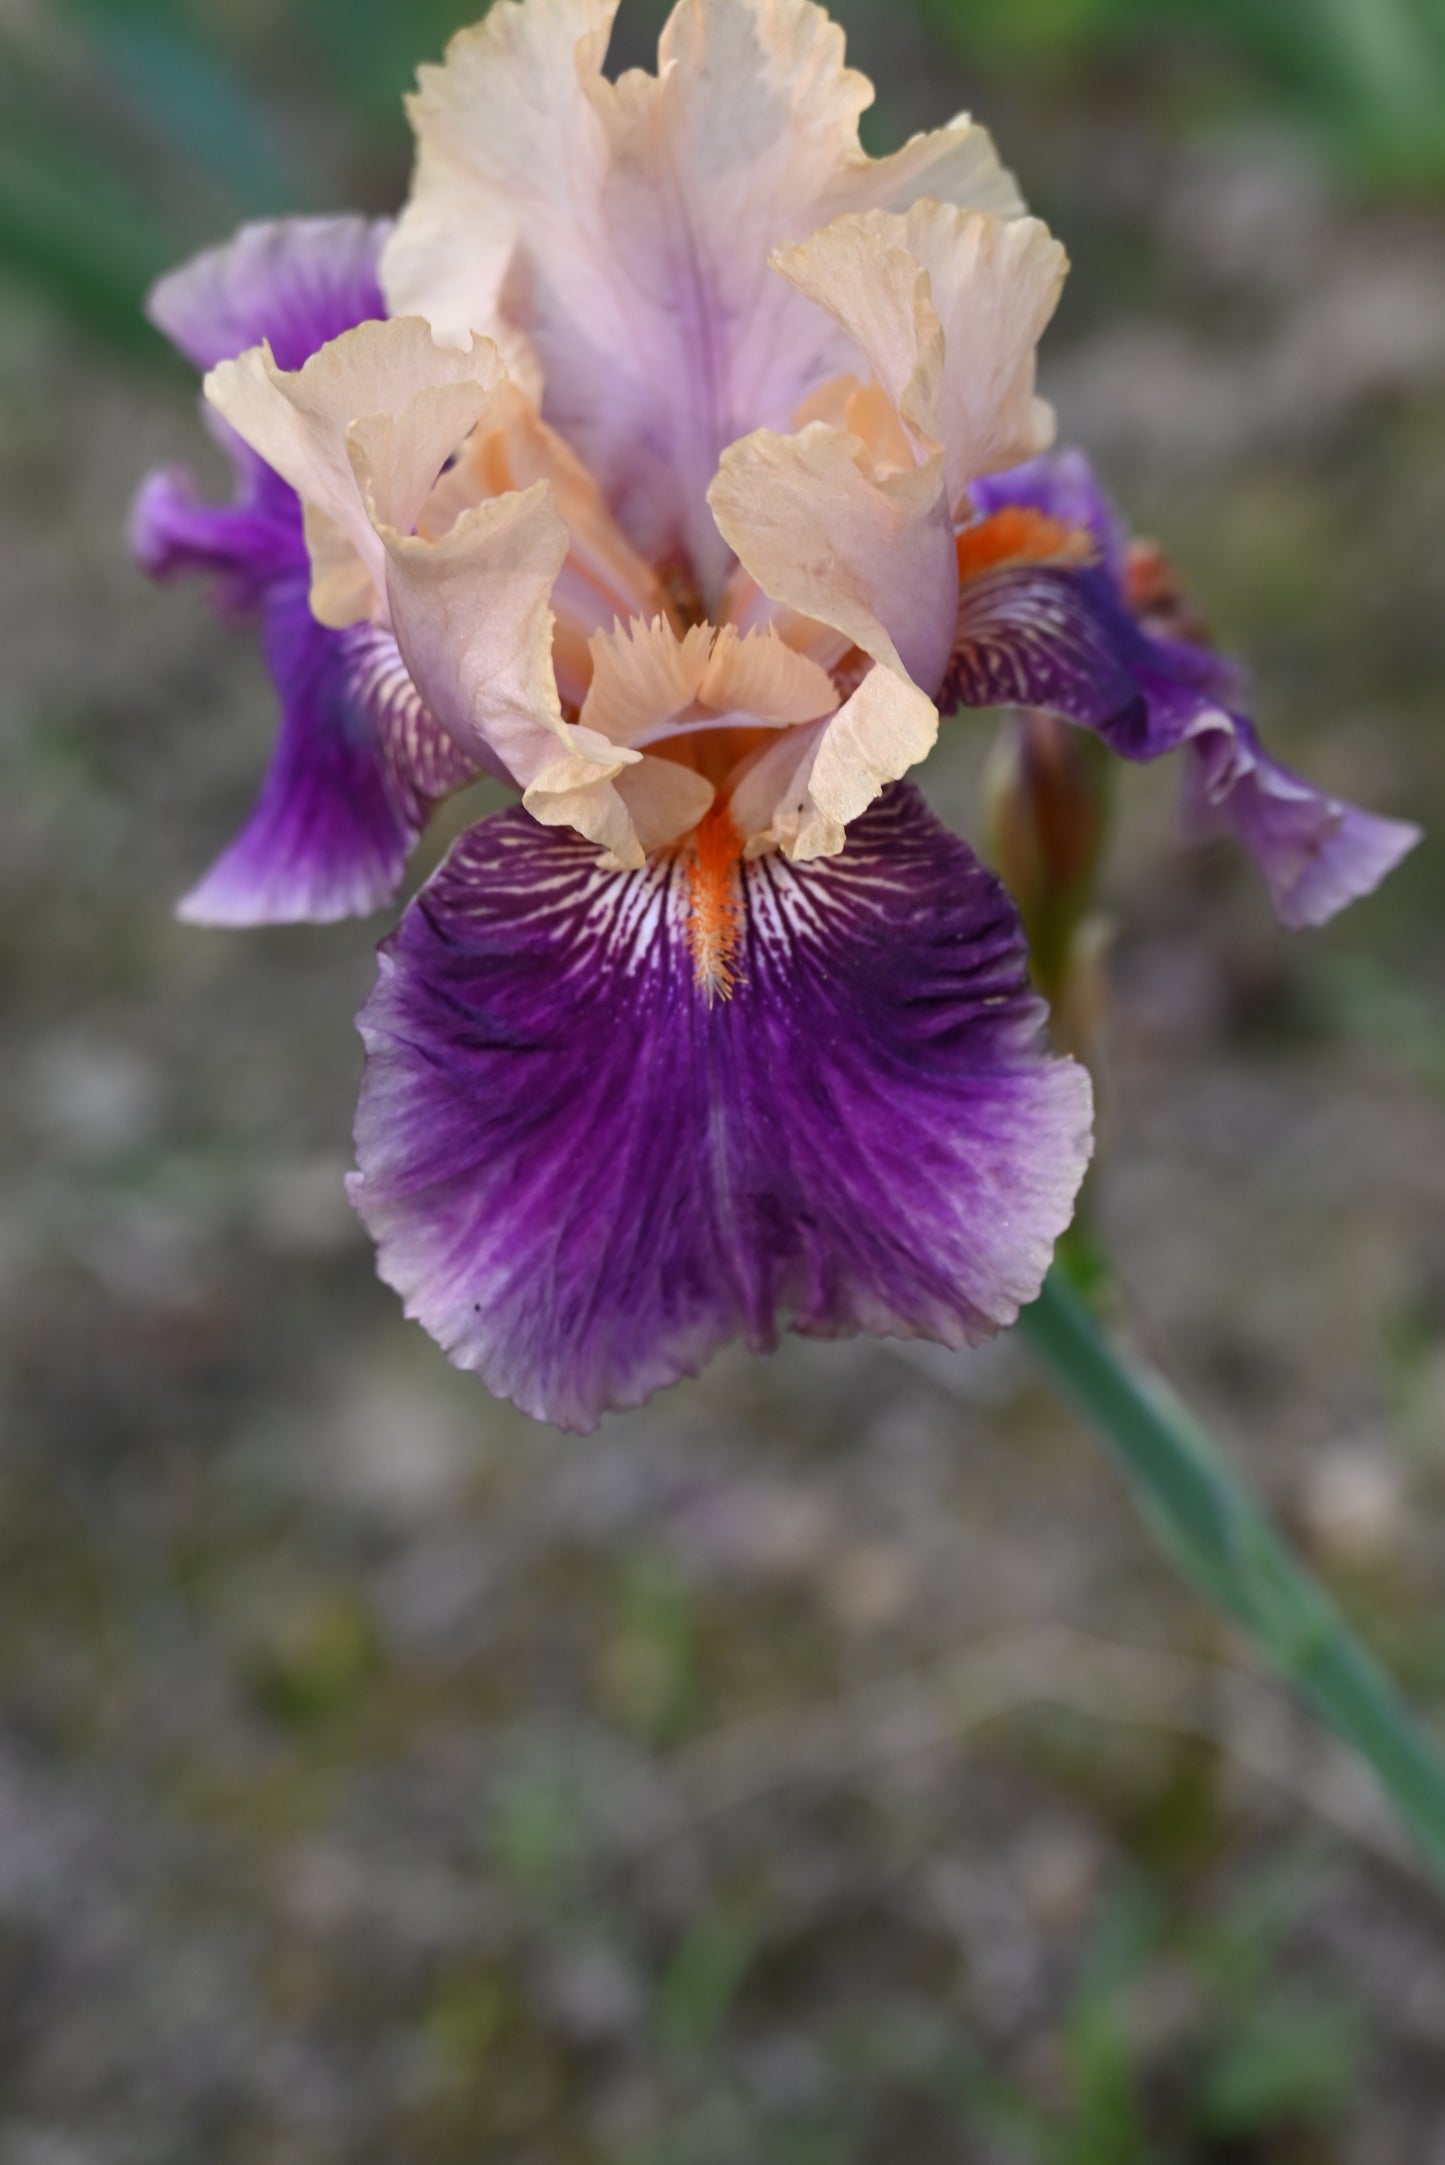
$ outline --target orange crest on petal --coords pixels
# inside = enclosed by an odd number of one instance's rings
[[[963,528],[958,534],[956,544],[961,585],[1005,564],[1040,563],[1074,565],[1089,562],[1096,553],[1092,538],[1086,530],[1028,506],[1008,506]]]
[[[684,846],[689,895],[688,938],[694,964],[695,982],[711,1003],[715,998],[730,999],[738,981],[734,963],[743,930],[741,871],[743,841],[726,802],[718,801],[699,824]]]

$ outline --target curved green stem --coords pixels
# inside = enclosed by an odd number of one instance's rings
[[[1234,1477],[1201,1429],[1156,1378],[1139,1373],[1109,1341],[1076,1291],[1056,1267],[1037,1302],[1021,1314],[1020,1325],[1067,1395],[1105,1441],[1167,1552],[1207,1595],[1249,1632],[1276,1667],[1305,1693],[1324,1720],[1370,1765],[1436,1874],[1445,1883],[1445,1762],[1327,1592],[1296,1557]]]

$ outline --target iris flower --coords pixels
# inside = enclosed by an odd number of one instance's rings
[[[466,831],[400,919],[359,1022],[367,1050],[352,1191],[387,1280],[452,1358],[535,1416],[580,1429],[704,1364],[727,1340],[870,1332],[976,1344],[1036,1295],[1091,1147],[1088,1076],[1047,1049],[1016,907],[907,779],[958,709],[1018,704],[1053,711],[1136,760],[1184,750],[1199,807],[1234,825],[1289,922],[1315,922],[1381,878],[1414,832],[1322,797],[1266,759],[1223,663],[1130,613],[1117,528],[1077,459],[1046,460],[1054,418],[1035,392],[1035,356],[1067,265],[978,127],[964,117],[875,161],[857,139],[871,86],[845,65],[842,34],[810,0],[682,0],[662,33],[657,74],[602,72],[615,0],[499,0],[410,101],[419,150],[411,196],[393,230],[344,219],[259,225],[161,283],[153,317],[196,364],[238,480],[233,504],[203,505],[183,475],[152,477],[137,506],[136,547],[150,571],[208,573],[223,611],[258,617],[282,707],[277,752],[250,824],[181,908],[194,921],[235,924],[362,913],[391,897],[433,804],[480,772],[511,782],[521,801]]]

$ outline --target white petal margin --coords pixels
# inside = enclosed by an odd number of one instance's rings
[[[407,431],[385,444],[378,433],[373,447],[372,480],[387,515],[409,528],[448,457],[507,381],[496,346],[482,339],[463,348],[439,346],[419,317],[365,322],[326,344],[294,373],[278,369],[267,342],[215,367],[205,379],[206,396],[227,422],[297,493],[308,513],[308,540],[315,550],[312,607],[319,620],[338,630],[368,614],[368,595],[385,596],[385,554],[354,473],[348,438],[354,423],[410,417]],[[367,575],[360,579],[347,547]]]

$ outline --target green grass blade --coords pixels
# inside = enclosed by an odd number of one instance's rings
[[[1283,1541],[1216,1452],[1206,1435],[1159,1381],[1134,1369],[1109,1341],[1076,1291],[1056,1268],[1019,1324],[1065,1393],[1102,1437],[1171,1557],[1228,1615],[1249,1631],[1271,1662],[1304,1692],[1323,1719],[1369,1764],[1439,1878],[1445,1882],[1445,1762],[1330,1596]]]

